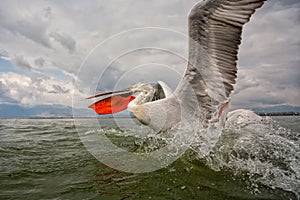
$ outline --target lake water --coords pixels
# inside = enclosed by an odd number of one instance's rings
[[[262,124],[256,124],[249,127],[234,127],[223,131],[222,135],[212,149],[209,155],[200,156],[197,148],[190,148],[174,162],[167,166],[155,171],[144,173],[131,173],[119,171],[103,164],[91,154],[83,144],[82,136],[92,131],[105,134],[115,145],[132,152],[139,153],[150,147],[153,142],[145,137],[136,137],[130,127],[126,127],[128,119],[119,119],[117,127],[113,119],[101,119],[101,128],[90,123],[90,119],[82,119],[75,127],[73,119],[0,119],[0,199],[299,199],[300,189],[300,150],[299,146],[300,116],[284,116],[265,120]],[[151,150],[160,149],[156,142],[156,146]],[[123,125],[125,129],[120,129]]]

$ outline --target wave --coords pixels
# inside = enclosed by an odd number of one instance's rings
[[[300,152],[299,133],[290,130],[282,127],[275,121],[268,117],[260,118],[258,115],[254,121],[249,114],[244,115],[242,120],[240,119],[228,120],[235,123],[227,123],[225,128],[221,129],[213,127],[198,130],[189,148],[195,152],[199,161],[204,162],[210,168],[216,171],[224,170],[231,170],[237,175],[247,175],[254,188],[258,184],[262,184],[273,189],[281,189],[289,192],[293,192],[299,199],[300,189]],[[155,151],[173,142],[173,135],[168,132],[158,134],[140,125],[138,129],[112,129],[108,128],[99,130],[110,137],[123,137],[122,142],[115,142],[122,148],[137,153],[147,153]],[[184,133],[189,135],[195,131],[195,127],[189,130],[185,126]],[[174,131],[178,134],[183,134],[183,132]],[[134,138],[134,142],[132,142],[131,138]]]

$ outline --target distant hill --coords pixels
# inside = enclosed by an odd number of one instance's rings
[[[264,114],[286,114],[291,113],[289,114],[296,113],[300,114],[300,107],[285,105],[281,105],[279,106],[275,106],[263,107],[259,107],[252,109],[255,113]]]
[[[39,117],[43,118],[52,117],[73,117],[72,107],[70,106],[58,105],[42,105],[28,106],[24,106],[16,104],[0,104],[0,118],[35,118]],[[76,109],[76,115],[79,117],[93,116],[94,115],[92,110],[90,109]]]

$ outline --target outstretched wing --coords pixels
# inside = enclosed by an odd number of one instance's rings
[[[217,112],[217,107],[228,100],[233,89],[233,85],[236,80],[237,69],[236,65],[238,49],[241,39],[242,27],[248,21],[255,10],[263,5],[264,0],[204,0],[193,7],[189,15],[189,56],[188,65],[184,76],[175,93],[184,104],[195,110],[196,103],[201,111],[206,113],[205,118],[210,119],[213,112]]]

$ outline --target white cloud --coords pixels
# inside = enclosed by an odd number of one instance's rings
[[[106,71],[104,79],[98,84],[99,77],[111,61],[121,54],[139,47],[151,46],[168,49],[186,58],[187,52],[187,40],[169,32],[148,30],[141,32],[137,31],[115,38],[106,46],[97,49],[86,63],[87,67],[77,74],[78,69],[85,57],[95,46],[114,34],[131,29],[152,26],[172,29],[187,34],[187,15],[190,8],[198,1],[194,0],[183,1],[175,0],[133,1],[135,0],[103,1],[24,1],[10,0],[1,2],[0,13],[0,53],[2,57],[8,58],[18,67],[25,70],[32,75],[22,75],[7,73],[1,75],[2,86],[10,89],[10,97],[24,104],[55,103],[70,104],[72,83],[70,77],[78,81],[79,96],[88,95],[96,89],[111,89],[122,79],[117,87],[126,86],[142,80],[148,81],[162,79],[172,85],[174,88],[179,79],[177,73],[183,73],[185,66],[184,61],[169,53],[161,51],[149,50],[138,51],[127,54],[111,65],[110,70]],[[259,9],[245,28],[242,43],[239,54],[239,77],[235,93],[232,98],[236,107],[246,107],[267,104],[285,103],[300,106],[299,89],[300,40],[298,36],[300,31],[299,17],[300,3],[292,0],[287,0],[284,4],[277,0],[266,2],[263,8]],[[158,70],[157,64],[153,69],[147,64],[147,70],[124,74],[128,70],[149,63],[159,63],[170,68]],[[46,73],[45,69],[55,69],[61,70],[69,80],[58,81],[55,77]]]
[[[73,91],[73,82],[64,82],[56,80],[52,78],[32,78],[25,75],[9,72],[7,73],[0,73],[0,89],[3,97],[5,97],[11,101],[26,105],[45,104],[56,104],[71,105],[73,92],[75,92],[77,96],[81,97],[83,99],[85,96],[78,91]]]
[[[22,69],[29,70],[29,72],[32,68],[32,67],[29,63],[24,57],[25,56],[19,55],[21,56],[17,55],[13,58],[12,62],[14,65]]]
[[[68,50],[69,50],[70,53],[73,53],[76,49],[76,41],[70,36],[66,34],[62,33],[52,32],[51,34],[50,32],[50,37],[51,37],[58,42],[64,47]]]
[[[265,3],[264,7],[258,11],[252,19],[250,23],[245,26],[242,42],[239,54],[239,64],[238,79],[235,93],[232,98],[235,107],[254,107],[262,105],[287,104],[300,106],[300,95],[299,91],[300,87],[300,72],[299,68],[300,62],[300,37],[299,39],[300,26],[299,22],[300,16],[300,3],[291,6],[288,1],[284,4],[280,4],[280,1],[270,1]]]

